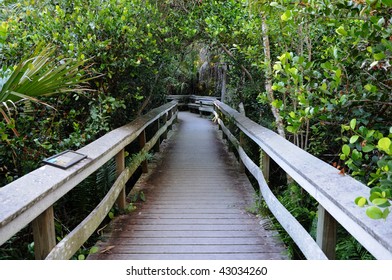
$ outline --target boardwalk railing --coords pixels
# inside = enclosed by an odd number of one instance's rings
[[[147,172],[147,164],[145,160],[133,160],[129,166],[125,166],[124,149],[130,144],[135,141],[139,143],[139,153],[146,153],[152,149],[159,150],[159,145],[162,139],[166,138],[168,130],[177,116],[177,102],[173,101],[151,111],[145,115],[138,118],[129,124],[114,130],[77,151],[88,156],[86,159],[66,170],[46,165],[1,188],[0,189],[0,246],[31,222],[33,229],[36,259],[68,259],[72,257],[99,226],[115,203],[122,209],[126,209],[126,196],[125,185],[135,171],[142,165],[143,172]],[[56,245],[53,204],[112,158],[115,158],[118,177],[109,191],[100,203],[79,225]]]
[[[308,259],[333,259],[335,255],[337,221],[377,259],[392,259],[392,220],[383,221],[377,220],[372,220],[366,216],[365,211],[355,205],[354,199],[359,196],[368,196],[369,188],[351,177],[346,175],[341,175],[337,169],[311,155],[272,131],[257,124],[230,107],[219,101],[215,101],[215,118],[226,136],[237,150],[242,163],[257,180],[259,185],[262,196],[272,213]],[[269,169],[269,158],[274,160],[283,170],[305,190],[319,202],[317,233],[316,242],[302,226],[278,200],[267,185]],[[261,168],[250,159],[241,146],[243,139],[237,139],[227,127],[236,127],[258,145],[262,150],[264,156],[262,160],[263,164]]]

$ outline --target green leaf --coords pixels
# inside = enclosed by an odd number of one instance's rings
[[[359,138],[359,136],[358,135],[354,135],[350,138],[349,142],[352,144],[356,142]]]
[[[378,142],[378,147],[381,151],[382,150],[386,152],[389,152],[390,147],[391,143],[391,140],[389,138],[385,137],[383,138],[381,138]]]
[[[286,10],[285,13],[284,12],[281,16],[281,20],[283,21],[286,21],[290,20],[292,16],[292,12],[290,10]]]
[[[377,61],[379,61],[385,58],[387,56],[382,52],[378,53],[373,54],[374,59]]]
[[[277,2],[272,2],[271,1],[270,6],[275,7],[279,5]]]
[[[369,217],[373,219],[382,219],[383,217],[383,213],[379,208],[375,206],[370,206],[372,207],[367,208],[366,213],[368,216]]]
[[[367,145],[363,147],[362,146],[362,151],[366,153],[373,151],[375,147],[372,145]]]
[[[85,256],[82,254],[81,253],[78,257],[78,260],[85,260]]]
[[[343,144],[342,151],[345,156],[348,156],[350,154],[350,150],[351,150],[349,146],[346,144],[344,146]]]
[[[357,197],[355,200],[355,204],[359,206],[359,207],[363,207],[364,205],[368,204],[367,201],[368,200],[364,197]]]
[[[377,198],[373,200],[372,203],[377,206],[382,207],[387,207],[391,205],[388,200],[389,199],[383,198]]]
[[[356,119],[352,119],[350,123],[351,130],[352,128],[354,130],[356,127],[357,120]]]
[[[341,26],[335,30],[336,33],[343,36],[347,36],[348,34],[343,25]]]
[[[115,216],[113,212],[109,212],[108,217],[111,219],[113,219]]]
[[[388,208],[386,208],[383,212],[383,218],[386,219],[390,213],[390,209]]]
[[[95,246],[94,246],[90,248],[89,253],[89,254],[93,254],[98,252],[99,250],[99,248]]]

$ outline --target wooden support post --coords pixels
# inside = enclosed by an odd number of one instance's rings
[[[268,154],[263,151],[261,151],[261,155],[262,159],[261,161],[262,163],[262,167],[261,165],[263,175],[267,183],[269,182],[270,170],[270,158]]]
[[[56,245],[56,238],[54,220],[54,215],[53,206],[52,206],[38,216],[32,223],[34,242],[35,257],[37,260],[41,260],[45,259],[50,252]]]
[[[125,168],[125,162],[124,149],[123,149],[115,156],[116,166],[116,175],[118,178]],[[117,199],[117,204],[119,208],[123,210],[126,209],[126,192],[125,185],[124,185]]]
[[[168,120],[168,113],[167,113],[165,114],[164,114],[162,118],[163,119],[163,123],[165,126]],[[168,134],[168,130],[167,130],[162,134],[162,138],[163,140],[167,139]]]
[[[336,256],[336,243],[337,227],[337,223],[335,219],[319,204],[318,211],[317,237],[317,243],[328,258],[333,260]]]
[[[160,127],[160,119],[158,119],[154,122],[153,127],[153,135],[157,133],[159,131]],[[153,148],[153,150],[155,153],[159,153],[160,151],[160,140],[159,138]]]
[[[243,132],[240,132],[240,138],[239,143],[242,148],[245,144],[245,136]],[[240,172],[245,172],[245,166],[242,160],[239,157],[239,166]]]
[[[140,150],[145,146],[146,142],[146,133],[144,129],[143,131],[139,136],[139,144]],[[142,162],[142,172],[144,173],[148,173],[148,165],[147,160],[146,160]]]
[[[240,140],[239,138],[240,146],[243,148],[246,142],[245,141],[245,137],[244,133],[240,130]],[[239,105],[239,111],[243,116],[247,116],[246,115],[243,103],[241,102]],[[241,172],[245,172],[245,166],[241,159],[239,159],[240,166],[240,170]]]

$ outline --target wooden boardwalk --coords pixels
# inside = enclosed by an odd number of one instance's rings
[[[99,253],[90,255],[88,259],[116,259],[155,260],[164,259],[169,260],[216,259],[220,260],[253,259],[287,259],[286,250],[276,236],[276,232],[263,228],[264,221],[247,211],[254,202],[254,192],[246,176],[238,171],[238,167],[232,155],[225,149],[216,127],[209,120],[187,112],[179,112],[179,121],[173,134],[165,144],[153,168],[140,181],[134,188],[144,192],[147,201],[136,204],[137,209],[129,214],[117,217],[106,230],[104,238],[97,245],[100,249]]]

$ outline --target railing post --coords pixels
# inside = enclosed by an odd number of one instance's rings
[[[143,131],[139,136],[139,144],[140,150],[145,146],[146,142],[146,133],[144,129]],[[142,165],[142,172],[144,173],[148,173],[148,165],[147,160],[144,160],[141,165]]]
[[[168,113],[167,113],[165,114],[164,114],[162,118],[163,119],[163,123],[165,126],[168,120]],[[170,128],[166,129],[166,131],[162,134],[162,138],[163,140],[167,139],[168,133],[168,129]]]
[[[160,118],[159,118],[154,122],[153,127],[153,135],[158,132],[158,131],[160,128]],[[160,151],[160,138],[159,138],[153,148],[153,150],[155,153],[159,153]]]
[[[240,137],[239,142],[241,147],[243,148],[245,145],[246,144],[245,139],[245,135],[240,129]],[[242,114],[240,115],[246,116],[246,114],[243,103],[241,102],[239,105],[239,112]],[[245,166],[239,156],[240,171],[243,172],[245,172]]]
[[[337,223],[333,216],[331,216],[320,204],[318,207],[318,213],[317,236],[317,240],[316,238],[317,243],[325,254],[329,259],[335,259],[336,255],[336,241]]]
[[[54,216],[53,205],[45,211],[36,218],[32,223],[34,242],[35,257],[37,260],[41,260],[45,259],[50,252],[56,245],[56,238],[54,220]]]
[[[119,177],[125,168],[125,162],[124,149],[123,149],[115,156],[116,166],[116,176]],[[117,199],[117,204],[120,209],[126,209],[126,191],[125,186],[124,186],[119,194],[119,195]]]
[[[262,171],[264,178],[268,184],[269,181],[270,171],[270,158],[268,154],[263,151],[261,151],[261,165]]]

